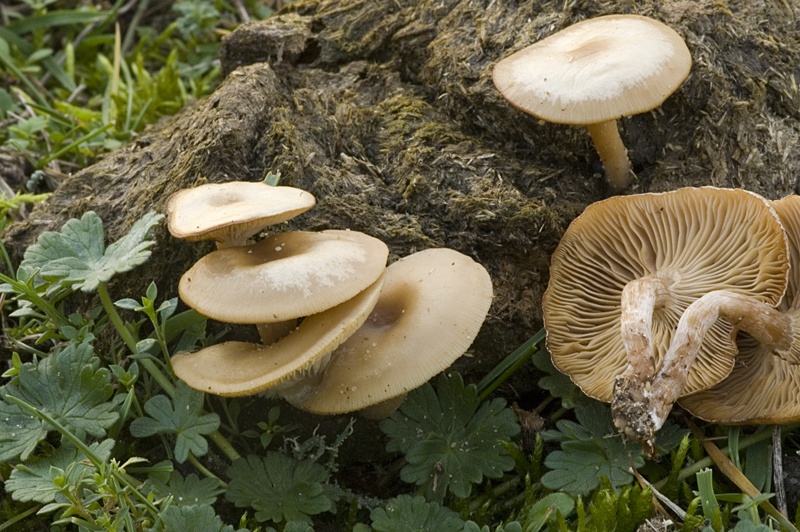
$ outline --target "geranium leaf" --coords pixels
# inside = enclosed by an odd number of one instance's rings
[[[128,234],[117,241],[106,249],[104,245],[103,223],[94,212],[88,211],[79,219],[72,219],[66,222],[59,233],[51,232],[43,233],[35,244],[27,248],[22,265],[27,268],[39,268],[41,277],[50,281],[62,281],[86,292],[95,291],[101,282],[107,281],[116,274],[128,271],[146,261],[150,254],[149,248],[154,243],[148,237],[152,227],[160,221],[163,215],[152,213],[145,214],[131,229]]]
[[[195,505],[191,506],[171,506],[159,515],[162,522],[164,532],[184,532],[188,531],[197,532],[234,532],[234,528],[231,525],[225,526],[220,517],[216,515],[213,508],[208,505]],[[244,529],[239,532],[247,532]]]
[[[426,384],[410,393],[397,412],[381,423],[381,430],[390,436],[387,450],[405,452],[408,463],[401,471],[401,477],[404,481],[426,486],[428,496],[440,502],[448,491],[462,498],[468,497],[473,484],[481,482],[485,478],[498,478],[506,471],[514,467],[514,462],[499,441],[508,441],[520,431],[515,415],[502,398],[480,403],[475,385],[465,386],[459,374],[448,377],[442,374],[437,383],[438,392],[434,392],[431,384]]]
[[[172,504],[178,506],[213,505],[216,501],[217,496],[223,491],[220,486],[220,481],[215,478],[207,478],[199,479],[197,475],[191,474],[184,478],[178,471],[172,471],[167,481],[163,482],[152,474],[142,489],[143,494],[154,491],[159,498],[170,496],[174,497]]]
[[[396,498],[389,500],[385,507],[380,507],[373,510],[370,515],[373,529],[378,532],[415,532],[419,531],[456,532],[463,530],[465,523],[455,512],[434,502],[428,502],[421,496],[413,497],[406,495],[401,495]]]
[[[6,395],[12,395],[56,419],[82,440],[88,435],[98,438],[105,436],[106,431],[118,418],[114,403],[108,402],[114,391],[108,370],[99,367],[99,359],[93,356],[93,349],[90,343],[71,343],[64,349],[53,354],[36,365],[29,363],[23,364],[14,384],[5,385],[1,390],[3,401],[0,405],[0,461],[13,459],[19,456],[25,460],[38,442],[44,438],[51,427],[24,411],[14,403],[4,399]]]
[[[333,509],[335,502],[344,494],[340,489],[327,483],[329,473],[323,466],[309,459],[297,461],[286,455],[268,450],[265,459],[254,455],[235,461],[227,473],[231,479],[225,497],[239,507],[251,507],[256,510],[255,517],[260,521],[272,521],[277,523],[284,520],[311,523],[310,516]]]
[[[158,433],[171,433],[177,436],[175,448],[175,459],[182,464],[188,457],[189,451],[195,456],[203,456],[208,451],[208,442],[202,435],[214,433],[219,426],[219,416],[215,414],[209,414],[201,415],[203,404],[203,394],[190,388],[180,380],[176,387],[172,400],[164,395],[158,395],[152,398],[146,403],[144,408],[148,416],[138,418],[131,423],[130,431],[133,436],[138,438],[151,436]]]
[[[6,490],[10,492],[15,500],[26,502],[33,501],[46,504],[55,501],[59,488],[53,481],[57,475],[65,475],[67,484],[76,485],[92,466],[86,464],[87,457],[70,443],[58,448],[53,455],[45,458],[35,458],[24,464],[18,465],[12,472],[5,485]],[[115,441],[109,439],[102,442],[90,445],[90,449],[104,461],[108,460]]]

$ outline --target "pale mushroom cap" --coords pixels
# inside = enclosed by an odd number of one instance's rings
[[[585,20],[570,26],[502,60],[495,66],[493,77],[496,87],[509,102],[524,111],[551,122],[566,124],[593,124],[648,111],[660,105],[687,77],[691,67],[691,56],[683,39],[672,29],[659,21],[638,15],[610,15]]]
[[[654,310],[652,324],[652,340],[658,369],[669,346],[672,333],[687,306],[711,290],[726,290],[749,295],[774,306],[779,302],[786,286],[789,267],[787,243],[778,218],[766,200],[744,190],[706,188],[683,188],[673,192],[614,197],[591,205],[569,227],[552,257],[550,282],[543,300],[548,349],[557,368],[569,376],[587,394],[600,400],[611,401],[614,379],[622,373],[628,362],[620,334],[621,294],[628,281],[656,274],[670,282],[671,302]],[[719,319],[710,330],[689,373],[684,391],[688,394],[713,386],[730,372],[736,352],[732,326]]]
[[[381,276],[376,282],[353,298],[325,311],[305,318],[298,328],[282,339],[268,346],[243,342],[227,342],[209,347],[197,352],[178,354],[171,358],[172,367],[176,375],[191,387],[204,392],[224,396],[252,395],[279,385],[304,373],[313,372],[318,369],[318,364],[324,366],[324,358],[362,325],[378,300],[385,277]]]
[[[421,385],[446,368],[467,350],[479,331],[492,301],[492,286],[488,271],[468,257],[451,249],[432,249],[413,254],[393,264],[387,269],[386,280],[380,299],[364,325],[334,352],[320,382],[302,402],[301,408],[316,413],[340,413],[358,410],[403,394]]]
[[[793,195],[771,203],[783,224],[789,243],[791,268],[789,282],[784,299],[779,308],[793,317],[794,341],[790,352],[780,354],[744,335],[736,341],[739,351],[734,368],[726,379],[712,388],[681,399],[680,404],[695,416],[718,423],[736,424],[789,423],[800,420],[800,337],[800,196]]]
[[[388,247],[378,239],[356,231],[329,230],[321,232],[290,232],[273,235],[253,245],[221,249],[203,257],[181,277],[178,293],[186,304],[207,317],[229,323],[270,323],[288,320],[321,312],[353,297],[376,281],[384,271],[388,254]]]
[[[286,221],[311,208],[315,203],[315,196],[303,190],[285,186],[272,186],[262,182],[232,182],[221,184],[208,184],[181,190],[169,197],[166,206],[169,232],[175,237],[192,241],[212,239],[226,245],[243,245],[246,239],[268,226]]]

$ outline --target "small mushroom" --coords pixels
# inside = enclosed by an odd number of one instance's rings
[[[256,344],[234,341],[214,345],[193,353],[176,354],[171,360],[172,367],[176,375],[191,387],[201,391],[223,396],[253,395],[268,389],[280,391],[282,387],[288,387],[298,380],[311,378],[327,365],[330,353],[362,325],[378,300],[384,280],[382,275],[377,281],[353,298],[323,312],[306,317],[296,329],[271,345]]]
[[[652,380],[663,364],[679,321],[688,306],[710,292],[724,289],[736,295],[749,295],[769,307],[779,303],[786,286],[789,267],[787,242],[779,220],[766,200],[744,190],[705,188],[685,188],[673,192],[614,197],[591,205],[569,227],[552,257],[550,282],[543,301],[547,343],[555,366],[568,375],[586,394],[603,401],[611,401],[617,426],[628,433],[634,424],[627,414],[630,406],[648,398]],[[690,394],[716,385],[731,371],[737,350],[734,342],[735,326],[723,320],[715,320],[698,348],[697,358],[690,364],[680,395]]]
[[[273,235],[251,245],[220,249],[203,257],[182,276],[179,285],[179,295],[186,304],[205,316],[228,323],[247,323],[252,324],[280,322],[319,313],[352,298],[375,282],[385,270],[388,249],[384,242],[357,231],[328,230],[320,232],[290,232]]]
[[[262,182],[231,182],[222,184],[208,184],[178,191],[167,200],[166,209],[169,231],[174,237],[192,241],[211,239],[215,240],[219,249],[245,245],[247,239],[264,228],[290,219],[313,207],[316,201],[313,195],[303,190],[285,186],[272,186]]]
[[[751,335],[741,335],[736,339],[739,352],[734,367],[729,376],[717,385],[707,390],[681,398],[679,404],[697,417],[717,423],[738,424],[790,423],[800,420],[800,401],[798,394],[800,387],[800,196],[793,195],[771,203],[782,222],[788,238],[791,264],[790,278],[786,293],[778,308],[785,318],[791,320],[794,334],[790,350],[782,350],[767,342],[759,341]]]
[[[619,193],[627,187],[630,179],[630,162],[618,131],[616,120],[622,117],[645,112],[658,107],[688,76],[691,66],[691,56],[683,39],[671,28],[658,21],[638,15],[608,15],[579,22],[513,54],[497,63],[493,72],[494,84],[507,101],[519,109],[549,122],[587,126],[606,171],[606,175],[612,192]]]
[[[471,345],[485,318],[492,300],[492,284],[488,273],[482,266],[463,254],[450,249],[431,249],[412,254],[387,267],[385,284],[378,302],[365,323],[346,341],[333,352],[319,382],[302,382],[283,396],[309,412],[328,414],[349,412],[379,405],[367,413],[372,417],[385,417],[398,407],[407,392],[421,385],[449,366]]]

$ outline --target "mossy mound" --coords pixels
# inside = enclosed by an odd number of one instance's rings
[[[95,165],[67,179],[48,202],[36,206],[30,219],[8,228],[3,239],[16,260],[41,231],[58,229],[66,220],[92,208],[104,219],[110,240],[118,238],[147,210],[163,211],[166,198],[178,189],[206,182],[261,179],[269,172],[282,174],[281,183],[305,189],[316,195],[318,206],[278,230],[352,228],[383,239],[395,259],[424,248],[447,246],[468,254],[486,266],[493,278],[496,297],[487,322],[472,351],[479,355],[461,363],[461,369],[483,372],[541,327],[540,301],[548,279],[549,257],[570,221],[589,204],[606,196],[602,168],[584,128],[541,123],[506,104],[491,84],[491,68],[500,58],[581,19],[612,13],[638,13],[664,21],[684,37],[695,61],[689,79],[658,110],[619,121],[622,137],[628,147],[637,177],[627,193],[662,191],[687,186],[743,187],[774,199],[795,192],[798,185],[800,110],[800,31],[788,2],[623,1],[619,2],[574,1],[422,0],[303,0],[290,4],[279,17],[243,26],[223,43],[222,69],[230,73],[219,90]],[[154,279],[163,293],[175,293],[179,276],[212,245],[175,242],[161,225],[149,267],[134,271],[113,288],[119,297],[134,297]]]

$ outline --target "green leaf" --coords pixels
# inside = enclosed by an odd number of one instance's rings
[[[158,395],[152,398],[145,404],[144,408],[149,417],[141,417],[131,422],[130,431],[133,436],[139,438],[151,436],[158,433],[167,433],[176,434],[175,457],[179,463],[183,463],[188,457],[189,451],[195,456],[203,456],[208,450],[207,440],[202,435],[214,433],[219,426],[219,416],[215,414],[206,414],[201,416],[203,404],[203,394],[190,388],[182,381],[178,381],[172,401],[166,395]]]
[[[172,471],[167,482],[163,482],[152,475],[141,490],[146,493],[153,490],[159,499],[172,495],[173,499],[172,504],[178,506],[213,505],[216,501],[217,496],[222,492],[219,479],[213,478],[207,478],[199,479],[197,475],[191,474],[184,478],[178,471]]]
[[[465,523],[455,512],[434,502],[428,502],[421,496],[413,497],[406,495],[401,495],[396,498],[389,500],[385,507],[380,507],[373,510],[370,515],[373,529],[378,532],[421,532],[425,531],[448,532],[460,532],[464,527]]]
[[[64,224],[60,233],[50,232],[43,233],[35,244],[26,250],[22,266],[39,268],[41,277],[50,281],[61,281],[68,284],[74,284],[77,289],[87,292],[95,291],[99,284],[107,281],[116,274],[126,272],[145,262],[150,254],[149,248],[154,242],[148,239],[152,227],[160,221],[163,215],[152,213],[147,214],[132,227],[129,233],[105,249],[102,220],[93,212],[89,211],[80,219],[71,219]]]
[[[506,471],[514,468],[514,461],[499,442],[509,440],[520,431],[515,415],[502,398],[480,403],[475,385],[465,386],[459,374],[448,377],[443,374],[438,381],[436,394],[430,384],[426,384],[410,393],[397,412],[380,424],[381,430],[390,437],[387,450],[405,452],[408,463],[401,471],[401,478],[405,481],[426,487],[428,498],[441,501],[448,490],[461,498],[468,498],[473,484],[482,482],[483,478],[498,478]]]
[[[213,508],[207,505],[196,505],[192,506],[171,506],[159,515],[163,525],[163,532],[184,532],[188,531],[197,532],[234,532],[234,528],[231,525],[225,526],[220,517],[216,515]],[[240,532],[246,532],[243,528]]]
[[[542,484],[550,490],[563,490],[575,495],[585,495],[599,486],[601,476],[608,478],[612,486],[617,487],[631,482],[633,478],[629,471],[631,458],[637,467],[641,467],[644,463],[640,446],[631,442],[625,443],[614,429],[609,407],[596,401],[585,400],[576,405],[575,414],[580,423],[564,420],[557,422],[558,431],[547,431],[542,434],[545,439],[561,441],[561,450],[550,453],[545,460],[545,465],[551,470],[541,477]]]
[[[99,367],[99,359],[93,356],[93,349],[90,343],[72,344],[36,365],[29,363],[23,364],[15,382],[0,388],[0,461],[6,461],[21,457],[24,461],[52,427],[33,417],[16,404],[6,399],[6,395],[11,395],[46,413],[65,426],[81,439],[88,435],[98,438],[105,436],[105,430],[117,420],[118,414],[114,411],[115,405],[109,401],[114,391],[108,370]]]
[[[283,454],[267,450],[265,459],[254,455],[235,461],[227,473],[231,479],[225,497],[239,507],[253,507],[256,511],[255,516],[257,520],[279,522],[284,520],[311,523],[310,516],[333,509],[336,501],[344,494],[338,487],[327,484],[329,473],[324,467],[311,460],[297,461]]]
[[[574,408],[584,395],[568,376],[558,370],[553,364],[549,352],[544,349],[539,349],[533,356],[531,360],[537,368],[548,374],[537,382],[540,388],[547,389],[551,396],[555,397],[561,400],[562,406],[569,409]]]
[[[60,488],[54,483],[54,479],[59,476],[65,476],[67,485],[75,486],[93,467],[85,463],[87,457],[71,444],[67,443],[55,451],[54,455],[44,458],[35,458],[24,464],[19,464],[11,473],[10,477],[5,484],[6,489],[14,499],[23,502],[34,501],[45,504],[55,501]],[[104,461],[108,461],[115,442],[109,439],[99,443],[91,444],[90,449]]]

